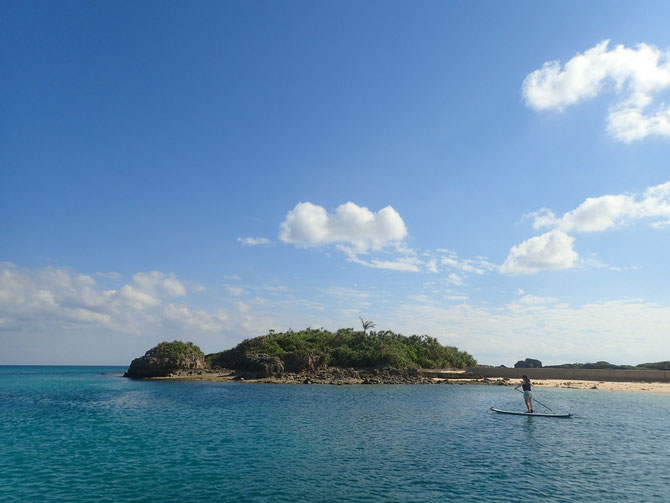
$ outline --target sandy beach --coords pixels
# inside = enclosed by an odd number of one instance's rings
[[[532,383],[535,388],[549,387],[573,389],[592,390],[624,391],[635,392],[670,393],[670,382],[617,381],[568,380],[564,379],[533,379]],[[486,384],[514,386],[522,381],[517,379],[488,378],[483,380]],[[461,384],[476,384],[482,380],[463,380],[453,380],[450,382]]]
[[[547,379],[543,380],[533,380],[533,385],[537,387],[553,387],[579,389],[588,389],[601,390],[622,391],[662,393],[670,393],[670,382],[624,382],[602,381],[566,380],[558,380]]]

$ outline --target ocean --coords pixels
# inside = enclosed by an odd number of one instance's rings
[[[555,410],[574,412],[572,419],[495,415],[489,407],[524,410],[522,396],[509,387],[467,385],[381,386],[283,385],[240,383],[138,381],[121,378],[122,367],[0,367],[0,502],[391,502],[670,502],[670,395],[563,389],[538,389],[537,398]]]

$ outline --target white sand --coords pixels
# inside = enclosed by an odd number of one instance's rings
[[[554,387],[580,389],[595,389],[602,390],[625,391],[663,393],[670,393],[670,382],[635,382],[601,381],[565,380],[541,379],[533,379],[533,386],[540,387]]]

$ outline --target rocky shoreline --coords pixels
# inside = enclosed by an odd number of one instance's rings
[[[381,385],[391,384],[400,385],[432,384],[453,385],[482,385],[515,386],[519,380],[506,378],[489,378],[463,372],[443,372],[439,371],[384,369],[347,369],[331,368],[313,372],[287,373],[277,376],[258,378],[246,378],[235,374],[233,370],[223,369],[183,370],[175,371],[166,376],[143,378],[147,380],[237,382],[243,383],[288,384],[352,385],[376,384]],[[536,380],[532,382],[536,388],[560,388],[571,389],[662,393],[670,393],[670,382],[625,382],[558,380]],[[447,377],[435,377],[443,374]]]
[[[163,377],[149,377],[154,380],[197,380],[279,384],[326,384],[330,385],[397,384],[413,385],[422,384],[470,384],[503,385],[509,384],[509,379],[491,379],[470,373],[455,371],[425,370],[412,368],[408,369],[384,368],[363,369],[328,367],[307,371],[303,371],[295,373],[285,372],[270,376],[260,377],[251,373],[237,373],[233,370],[221,369],[176,370]]]

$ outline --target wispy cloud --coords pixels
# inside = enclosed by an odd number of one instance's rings
[[[670,105],[654,103],[658,93],[670,87],[670,50],[663,51],[651,45],[642,43],[633,48],[618,45],[609,50],[609,39],[582,53],[575,56],[562,66],[558,61],[546,62],[541,69],[535,70],[526,77],[523,84],[523,96],[527,105],[537,110],[560,110],[610,90],[616,95],[616,100],[609,110],[607,129],[618,141],[631,142],[653,135],[670,138]],[[608,87],[607,82],[614,85]]]
[[[234,285],[225,285],[224,287],[227,292],[232,296],[238,297],[244,295],[245,291],[242,287]]]

